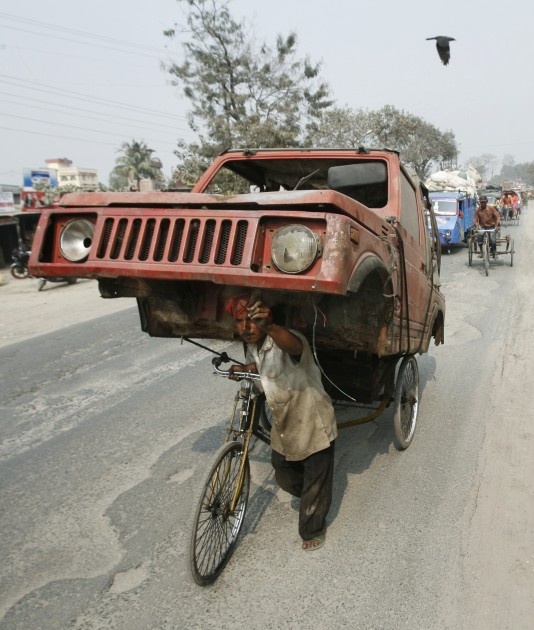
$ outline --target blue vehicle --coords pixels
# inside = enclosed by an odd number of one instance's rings
[[[441,245],[448,248],[458,245],[466,241],[466,237],[474,227],[474,219],[476,207],[476,199],[463,192],[443,191],[441,192],[430,192],[429,196],[436,219]]]

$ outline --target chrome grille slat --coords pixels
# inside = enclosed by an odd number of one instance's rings
[[[250,220],[206,217],[169,218],[159,217],[106,217],[103,223],[99,245],[96,256],[101,260],[106,260],[148,263],[164,263],[210,265],[229,265],[238,266],[242,264]]]

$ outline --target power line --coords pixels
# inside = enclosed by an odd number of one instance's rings
[[[124,50],[115,47],[103,45],[96,46],[94,43],[88,42],[84,42],[79,40],[53,35],[54,39],[71,42],[80,45],[89,45],[96,48],[99,48],[116,52],[130,54],[159,59],[159,56],[149,54],[130,50]],[[14,26],[4,27],[0,24],[0,28],[9,28],[9,30],[15,30],[33,35],[48,37],[53,37],[45,33],[41,33]]]
[[[0,74],[0,80],[6,84],[25,89],[29,89],[61,96],[65,96],[77,100],[89,101],[93,103],[98,104],[126,109],[131,111],[142,112],[166,118],[186,120],[185,117],[158,111],[147,108],[135,107],[125,103],[97,97],[69,90],[61,89],[53,89],[47,84],[31,81],[25,81],[10,75]]]
[[[83,116],[92,120],[99,120],[103,122],[113,123],[117,121],[121,122],[126,121],[141,124],[147,124],[151,127],[159,127],[174,131],[191,131],[189,128],[177,127],[167,124],[158,123],[149,121],[142,121],[135,119],[102,112],[96,112],[93,110],[77,107],[70,105],[65,105],[32,97],[31,104],[26,97],[8,92],[3,92],[2,95],[11,96],[23,100],[22,106],[39,109],[41,111],[49,111],[59,113],[63,113],[57,111],[58,108],[67,110],[65,114],[70,115],[72,111],[92,114],[96,113],[115,120],[106,120],[103,118],[89,116]],[[3,98],[2,99],[0,94],[0,102],[11,103],[17,105],[22,105],[18,102]],[[52,105],[54,108],[47,108],[40,105],[33,105],[37,103]],[[73,113],[72,115],[75,116],[79,114]]]
[[[122,134],[115,133],[103,130],[89,128],[72,125],[61,123],[61,128],[65,128],[74,129],[81,131],[88,131],[92,133],[97,133],[109,135],[113,135],[122,137]],[[57,126],[57,123],[49,120],[45,120],[22,116],[14,114],[8,114],[0,112],[0,116],[1,115],[22,120],[26,120],[31,122],[35,122],[47,124],[52,124]],[[174,146],[175,143],[170,143],[163,141],[147,138],[144,140],[154,143],[172,144]]]
[[[143,45],[138,42],[131,42],[112,37],[106,36],[68,27],[60,26],[2,12],[0,12],[0,17],[9,20],[43,29],[72,35],[85,38],[91,40],[122,46],[133,49],[134,54],[140,54],[138,50],[161,53],[167,51],[155,47]],[[15,29],[40,35],[47,37],[51,37],[52,35],[31,31],[24,31],[24,29],[18,28],[13,26],[9,26],[10,29]],[[67,41],[73,41],[77,43],[84,43],[77,40],[67,39]],[[53,35],[56,39],[58,35]]]
[[[51,137],[55,139],[60,139],[72,141],[83,142],[88,142],[94,144],[110,146],[117,147],[117,143],[108,142],[97,140],[92,140],[85,138],[77,138],[75,137],[58,135],[57,133],[50,133],[40,132],[24,129],[17,129],[10,127],[4,127],[0,126],[1,130],[19,133],[24,133],[32,135]],[[169,154],[175,155],[173,151],[166,150],[159,151],[157,152]]]

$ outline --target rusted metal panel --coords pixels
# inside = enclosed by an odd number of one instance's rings
[[[413,211],[418,213],[419,235],[409,234],[400,223],[402,170],[397,154],[386,151],[313,150],[288,149],[228,152],[216,160],[190,193],[89,193],[64,195],[58,207],[43,211],[32,248],[31,268],[33,275],[98,278],[101,295],[107,298],[130,297],[138,299],[142,327],[149,335],[165,337],[181,336],[226,339],[234,337],[233,324],[222,308],[226,296],[246,289],[253,290],[282,314],[283,322],[306,333],[339,374],[347,361],[361,371],[356,389],[376,388],[391,370],[387,358],[415,352],[426,352],[431,339],[442,343],[445,305],[431,269],[422,196],[418,197]],[[387,192],[373,208],[325,184],[329,166],[360,161],[377,161],[387,166]],[[279,271],[270,256],[278,229],[294,223],[308,228],[320,244],[319,253],[306,270],[296,274]],[[87,256],[78,262],[67,261],[60,246],[60,235],[72,218],[86,218],[95,228]],[[225,195],[209,193],[217,174],[228,165],[233,173],[250,177],[251,192]],[[375,361],[374,383],[369,384],[361,374]],[[279,190],[269,190],[267,183],[279,180]],[[308,189],[296,190],[303,180]]]

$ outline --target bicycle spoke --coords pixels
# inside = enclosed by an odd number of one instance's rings
[[[417,363],[415,357],[404,357],[398,372],[395,397],[394,424],[394,440],[396,448],[403,450],[409,446],[413,438],[417,421],[418,405],[418,386],[419,381]]]
[[[242,525],[248,499],[248,489],[249,477],[248,462],[245,462],[244,476],[235,509],[231,512],[231,504],[240,480],[240,472],[243,454],[241,444],[234,442],[223,447],[204,485],[203,493],[196,514],[190,553],[193,576],[198,584],[205,584],[214,580],[221,571],[229,557]]]

